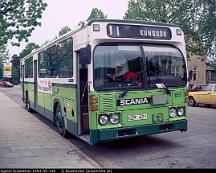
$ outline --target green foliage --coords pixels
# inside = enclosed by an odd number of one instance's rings
[[[2,63],[8,59],[9,58],[8,55],[8,50],[7,50],[5,45],[0,45],[0,63]]]
[[[216,41],[213,41],[213,44],[210,55],[209,56],[209,63],[216,71]]]
[[[216,22],[216,8],[214,0],[205,1],[199,0],[140,0],[130,0],[128,4],[128,8],[125,14],[124,19],[135,19],[147,21],[168,23],[175,24],[179,26],[183,29],[186,36],[186,40],[188,53],[195,54],[205,55],[209,52],[211,48],[212,42],[216,37],[216,32],[215,28]]]
[[[83,26],[84,28],[85,22],[84,21],[80,21],[78,24],[78,26],[82,28]]]
[[[20,44],[16,43],[17,41],[19,42],[23,40],[28,41],[27,37],[29,37],[36,26],[40,26],[42,24],[37,20],[41,18],[42,18],[42,13],[45,9],[47,5],[46,3],[43,3],[43,0],[1,0],[0,7],[0,45],[6,45],[10,39],[15,38],[16,41],[13,45],[20,46],[18,45]]]
[[[12,75],[11,82],[14,84],[19,84],[20,82],[20,59],[17,55],[13,55],[12,58],[11,62],[12,64]]]
[[[0,63],[0,79],[4,78],[3,77],[3,64]]]
[[[4,78],[3,77],[3,64],[7,59],[8,61],[9,56],[8,55],[8,50],[7,50],[5,45],[0,45],[0,79]]]
[[[88,18],[87,18],[86,22],[90,20],[97,19],[106,19],[107,17],[107,15],[106,15],[102,12],[103,11],[97,8],[93,8]],[[83,26],[84,28],[85,22],[85,21],[80,21],[78,24],[78,26],[82,28]]]
[[[32,52],[32,50],[33,50],[40,47],[38,46],[40,45],[38,45],[34,43],[28,43],[21,53],[19,55],[20,59],[24,58],[26,56]]]
[[[71,31],[70,27],[66,26],[64,26],[59,32],[59,34],[58,32],[59,37],[69,32],[70,31]]]
[[[103,11],[97,8],[93,8],[89,17],[88,17],[87,21],[94,19],[103,19],[107,18],[107,15],[106,15],[102,12]]]

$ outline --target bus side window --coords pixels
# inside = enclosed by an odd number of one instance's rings
[[[73,76],[73,47],[72,38],[70,38],[58,44],[58,77],[63,78],[69,78]]]
[[[46,71],[47,68],[46,59],[45,55],[45,51],[41,52],[40,52],[38,56],[39,58],[39,68],[38,66],[39,70],[39,78],[45,78],[46,76],[47,71],[46,73],[47,69]]]
[[[22,80],[23,74],[23,66],[25,66],[21,64],[20,67],[20,77]]]
[[[54,46],[51,47],[46,50],[47,66],[47,77],[50,78],[56,78],[58,74],[58,62],[57,58],[58,58],[57,52],[57,48],[55,44]]]
[[[26,78],[30,77],[28,76],[29,70],[29,59],[26,59],[25,62],[25,78]]]
[[[33,78],[33,57],[30,57],[29,59],[29,63],[28,66],[29,64],[28,72],[28,76],[29,78]]]

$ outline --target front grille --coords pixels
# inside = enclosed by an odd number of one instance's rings
[[[115,101],[116,103],[114,96],[112,95],[104,95],[100,97],[101,108],[100,111],[103,112],[110,112],[115,111],[116,107]]]

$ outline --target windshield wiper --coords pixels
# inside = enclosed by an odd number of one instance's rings
[[[129,90],[127,87],[123,92],[124,93],[120,93],[122,94],[118,97],[122,98],[127,95],[127,94]]]
[[[124,91],[123,91],[119,97],[122,98],[127,95],[127,94],[129,90],[129,86],[132,84],[127,84],[127,86]]]

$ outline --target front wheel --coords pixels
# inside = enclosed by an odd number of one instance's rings
[[[197,105],[197,104],[194,98],[193,97],[189,97],[189,100],[188,105],[194,107]]]
[[[59,103],[56,107],[54,115],[54,125],[58,127],[57,128],[59,133],[60,134],[64,137],[67,137],[68,135],[68,133],[66,129],[65,128],[64,117],[62,115],[61,107]]]

